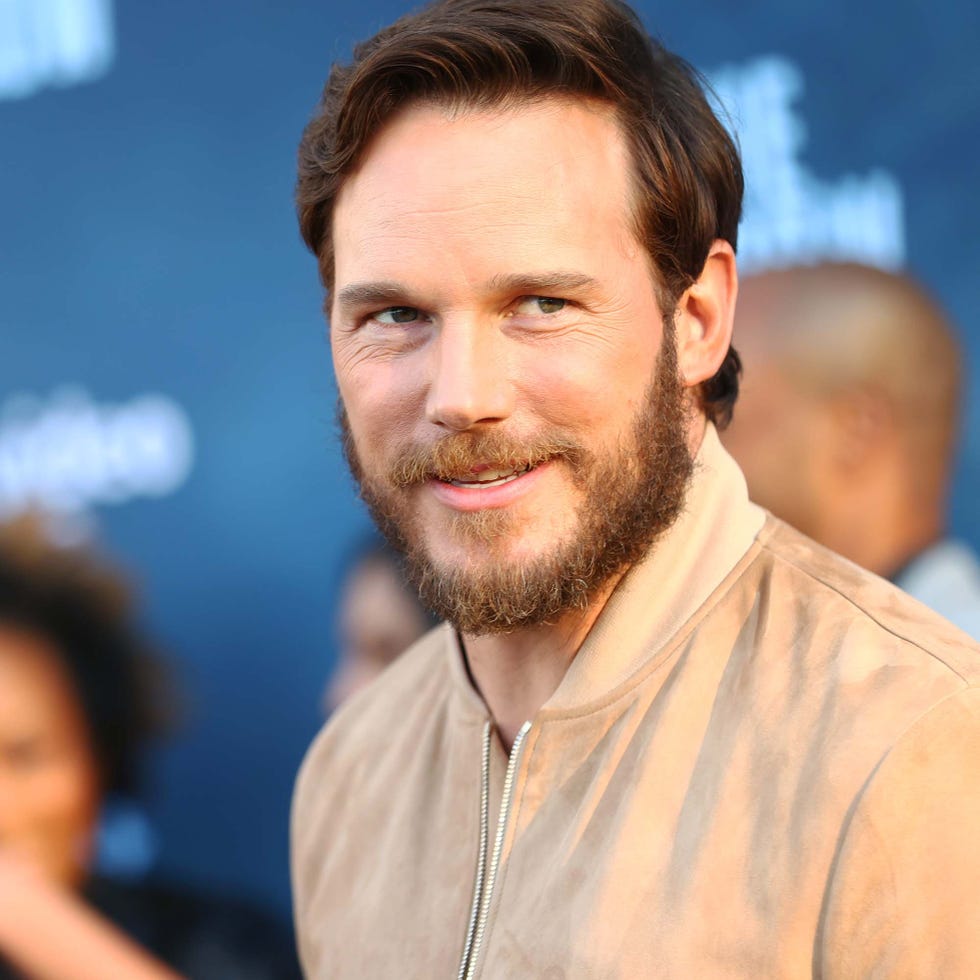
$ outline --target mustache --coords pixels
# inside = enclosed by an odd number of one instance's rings
[[[586,451],[580,444],[560,433],[550,432],[536,434],[533,439],[521,440],[503,433],[488,432],[484,433],[456,433],[429,445],[409,447],[397,456],[389,468],[387,478],[394,487],[404,488],[424,483],[432,479],[447,481],[458,480],[473,474],[478,466],[509,471],[528,469],[554,459],[562,459],[574,466],[583,460]]]

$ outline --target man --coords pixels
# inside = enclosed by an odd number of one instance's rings
[[[338,662],[325,688],[322,700],[325,713],[329,715],[345,700],[370,683],[391,663],[434,625],[435,621],[421,603],[416,591],[405,581],[398,557],[384,541],[372,539],[360,545],[344,573],[337,619],[339,647]]]
[[[961,633],[749,504],[742,476],[715,435],[735,399],[738,361],[729,345],[736,289],[734,253],[742,183],[737,153],[686,64],[648,39],[630,10],[610,0],[444,0],[396,23],[357,49],[353,65],[335,67],[300,150],[299,216],[329,293],[330,333],[350,465],[379,524],[402,552],[426,602],[447,620],[338,711],[310,752],[297,786],[293,833],[295,902],[301,954],[309,977],[527,978],[971,976],[980,966],[975,892],[980,870],[971,839],[980,812],[978,652]]]
[[[961,353],[945,316],[932,298],[907,277],[846,262],[765,272],[743,281],[734,330],[746,370],[737,415],[722,439],[745,473],[751,498],[813,538],[898,585],[974,636],[980,639],[980,565],[967,546],[947,538],[947,503],[959,424]]]

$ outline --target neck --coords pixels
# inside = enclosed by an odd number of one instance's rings
[[[873,475],[854,480],[854,486],[847,492],[843,488],[832,498],[838,501],[836,510],[827,512],[824,525],[814,536],[832,549],[838,551],[856,563],[883,577],[891,577],[918,554],[943,537],[945,526],[943,510],[937,499],[922,500],[913,496],[908,489],[908,477],[903,474],[876,480]]]
[[[944,526],[942,520],[938,518],[930,522],[922,521],[915,523],[901,539],[893,543],[892,547],[883,549],[880,554],[872,557],[869,561],[867,567],[886,578],[892,579],[919,555],[940,540],[944,535]]]
[[[502,742],[509,753],[521,725],[532,719],[558,688],[586,638],[624,574],[624,570],[607,582],[585,609],[570,611],[554,622],[528,629],[505,633],[462,637],[470,674],[492,716]],[[687,423],[687,441],[692,458],[698,455],[705,433],[706,423],[704,415],[692,408]]]
[[[572,610],[553,623],[506,633],[462,637],[470,674],[490,712],[504,746],[509,751],[522,725],[533,717],[556,690],[619,580],[621,575],[606,585],[585,610]]]

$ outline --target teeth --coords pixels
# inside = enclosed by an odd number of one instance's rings
[[[525,467],[519,470],[513,470],[487,469],[482,471],[472,480],[450,480],[453,485],[461,487],[488,487],[500,485],[514,480],[528,471],[531,467]]]
[[[513,469],[508,470],[492,469],[487,469],[477,474],[477,479],[471,482],[485,483],[486,482],[493,482],[517,475],[517,471]]]

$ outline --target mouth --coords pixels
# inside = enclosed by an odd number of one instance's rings
[[[467,513],[511,507],[542,485],[541,481],[551,469],[552,458],[539,460],[505,458],[499,462],[463,465],[458,467],[444,468],[430,475],[428,483],[436,501],[453,511]]]
[[[483,467],[475,467],[463,478],[440,479],[444,482],[456,487],[467,489],[482,489],[499,486],[513,481],[532,470],[533,466],[529,464],[521,467],[505,469],[487,466]]]

